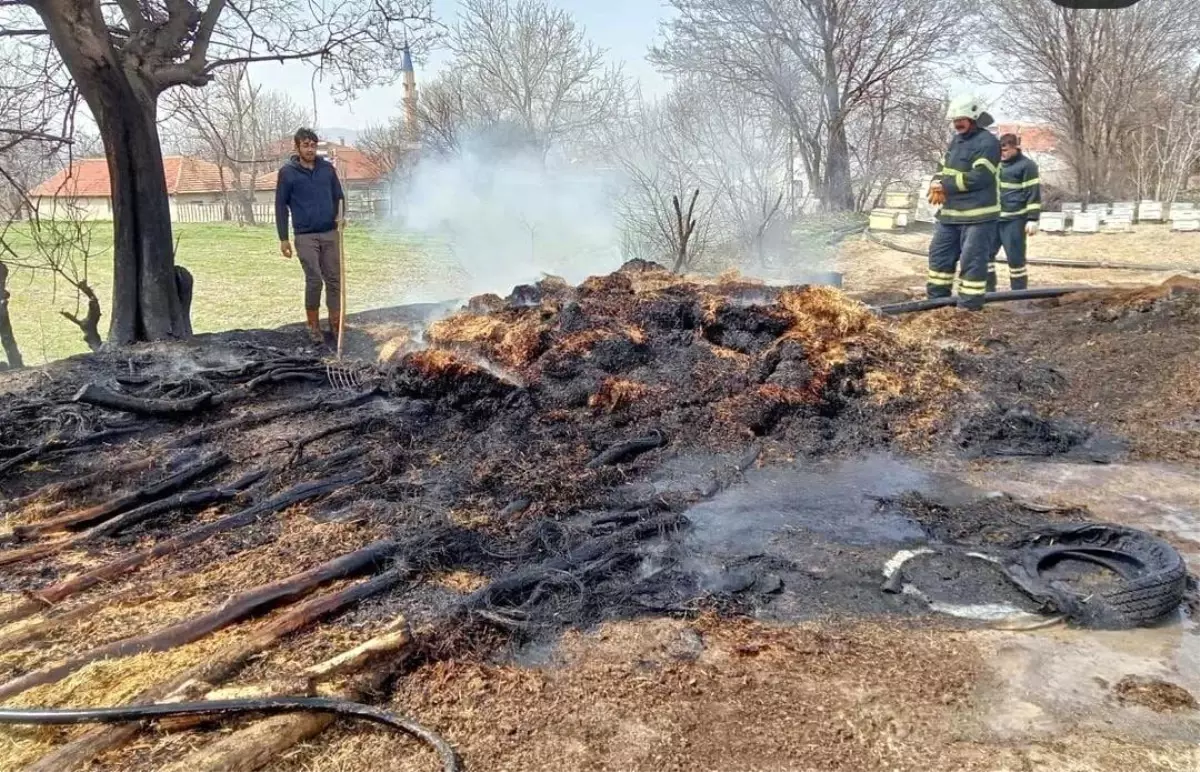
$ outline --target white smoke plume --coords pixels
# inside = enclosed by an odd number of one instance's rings
[[[456,273],[453,283],[459,298],[491,291],[505,297],[514,285],[534,282],[551,273],[576,284],[589,276],[611,272],[622,264],[618,223],[614,211],[610,176],[603,169],[585,164],[544,164],[539,153],[494,147],[479,140],[465,146],[457,155],[426,157],[394,184],[399,211],[395,225],[406,233],[423,236],[445,244],[449,252],[448,269]],[[446,298],[415,297],[423,288],[412,288],[408,293],[414,301]]]

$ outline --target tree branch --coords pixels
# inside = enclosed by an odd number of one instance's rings
[[[69,138],[37,131],[17,129],[13,129],[0,127],[0,134],[5,134],[17,137],[23,140],[29,139],[67,144],[72,144],[74,140]]]
[[[330,46],[325,46],[321,48],[299,53],[255,55],[214,60],[205,65],[202,71],[209,74],[215,69],[226,66],[264,62],[282,62],[315,58],[327,55],[330,51]]]
[[[142,31],[145,27],[145,23],[138,0],[118,0],[118,4],[128,25],[130,34],[135,34]]]
[[[210,0],[209,4],[203,13],[201,19],[187,64],[198,71],[202,71],[215,27],[220,16],[227,4],[227,0]]]

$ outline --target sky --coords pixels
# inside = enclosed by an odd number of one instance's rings
[[[593,43],[606,50],[611,61],[621,63],[627,75],[640,82],[643,94],[651,98],[666,93],[671,83],[646,61],[647,50],[659,39],[659,23],[668,16],[669,8],[660,0],[549,0],[550,4],[571,13]],[[362,91],[351,103],[343,105],[334,102],[329,87],[313,80],[312,66],[299,62],[258,64],[254,73],[257,80],[284,92],[315,114],[317,126],[360,130],[370,125],[379,125],[400,114],[402,87],[400,83]],[[973,90],[992,106],[992,115],[1000,122],[1019,120],[1023,117],[1005,98],[1006,88],[975,80],[964,74],[948,73],[946,85],[950,91]],[[416,62],[418,89],[423,81],[428,81],[449,58],[448,52],[441,50],[432,53],[429,60]],[[459,0],[433,0],[435,16],[446,25],[453,25],[459,9]]]
[[[550,0],[550,4],[571,13],[593,43],[606,50],[611,61],[621,63],[628,75],[641,82],[643,93],[652,97],[665,92],[670,84],[650,66],[646,59],[647,50],[657,39],[659,22],[667,13],[666,7],[657,0]],[[254,76],[257,81],[286,93],[315,114],[317,126],[359,130],[369,125],[381,124],[399,114],[403,88],[400,83],[361,92],[350,104],[340,105],[334,102],[328,87],[318,82],[314,86],[311,66],[294,62],[255,65]],[[442,67],[449,55],[444,51],[438,51],[427,61],[416,62],[418,88]],[[458,0],[432,0],[437,19],[448,25],[454,22],[459,6]]]

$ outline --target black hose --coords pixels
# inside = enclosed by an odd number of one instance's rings
[[[982,299],[985,304],[991,303],[1053,298],[1076,292],[1097,291],[1105,288],[1083,286],[1077,287],[1040,288],[1015,291],[1004,291],[985,294]],[[873,311],[882,315],[896,315],[929,310],[956,305],[960,298],[956,297],[943,297],[872,307]]]
[[[1125,270],[1151,272],[1162,272],[1173,271],[1185,273],[1200,273],[1200,268],[1159,264],[1142,264],[1118,262],[1041,258],[1027,258],[1026,264],[1037,266],[1091,269]],[[864,232],[869,241],[892,250],[921,257],[927,257],[927,251],[909,247],[889,241],[868,230]]]
[[[428,728],[408,718],[361,703],[333,699],[302,697],[267,697],[269,698],[219,700],[96,708],[36,709],[0,709],[0,724],[56,725],[90,723],[124,723],[154,718],[252,713],[324,712],[366,720],[405,732],[432,747],[439,754],[444,772],[461,772],[462,768],[456,752],[445,740]]]

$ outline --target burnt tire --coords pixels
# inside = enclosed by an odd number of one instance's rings
[[[1168,543],[1143,531],[1114,525],[1086,524],[1045,527],[1026,534],[1011,545],[1013,550],[1002,564],[1008,577],[1034,599],[1078,624],[1097,629],[1128,629],[1159,624],[1173,615],[1184,599],[1188,580],[1186,564],[1178,552]],[[1119,577],[1118,581],[1084,592],[1046,578],[1045,571],[1063,559],[1091,562],[1107,568]]]

